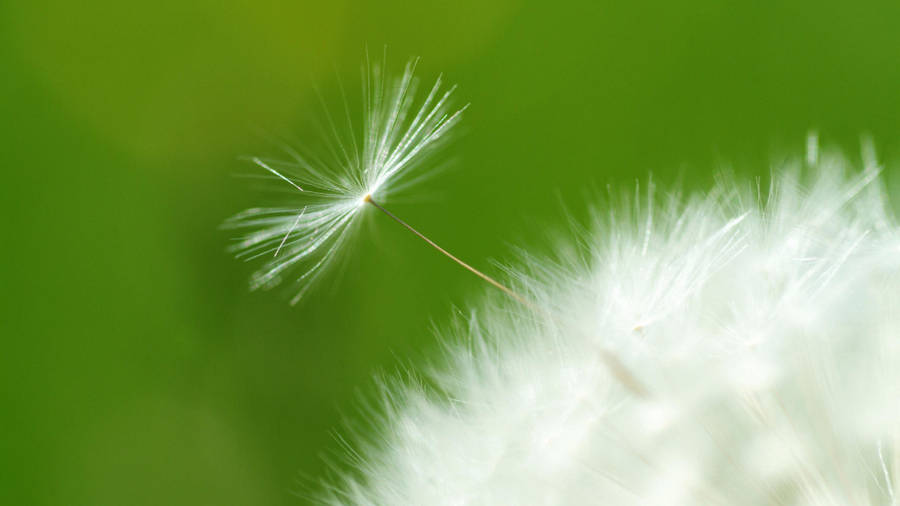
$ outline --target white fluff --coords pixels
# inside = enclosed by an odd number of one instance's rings
[[[364,72],[363,97],[364,119],[358,129],[353,123],[347,105],[336,118],[326,111],[326,132],[321,140],[326,147],[317,154],[305,154],[285,146],[289,160],[254,158],[254,162],[281,183],[291,187],[294,197],[287,207],[249,208],[226,221],[223,228],[244,230],[246,234],[229,249],[246,260],[266,257],[266,262],[251,278],[251,288],[271,288],[295,272],[295,295],[291,303],[297,302],[336,258],[351,236],[367,198],[374,197],[381,200],[417,182],[423,174],[414,175],[458,122],[463,109],[451,109],[451,97],[455,88],[444,89],[440,77],[423,97],[418,97],[419,82],[415,75],[417,60],[408,62],[401,76],[389,78],[384,70],[384,63],[367,66]]]
[[[821,156],[813,142],[808,159],[777,169],[768,193],[725,180],[706,196],[685,199],[678,195],[599,205],[594,230],[565,245],[556,261],[528,258],[517,288],[548,313],[544,316],[507,300],[494,300],[442,337],[448,344],[447,359],[427,381],[390,382],[382,387],[384,407],[380,431],[357,446],[348,471],[322,498],[324,503],[363,505],[897,505],[900,482],[900,232],[889,214],[871,155],[860,170],[838,155]],[[643,397],[634,395],[611,376],[599,354],[606,348],[616,355],[649,392]]]

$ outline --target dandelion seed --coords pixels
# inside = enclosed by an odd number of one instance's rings
[[[398,78],[389,78],[384,70],[384,62],[365,65],[364,78],[362,132],[355,132],[346,100],[344,125],[339,126],[326,110],[326,117],[330,138],[325,139],[329,154],[321,156],[306,155],[286,147],[290,160],[268,160],[253,158],[254,163],[296,190],[297,207],[277,207],[249,209],[227,220],[224,228],[246,230],[246,234],[231,248],[239,258],[254,259],[267,254],[272,256],[251,278],[251,288],[268,288],[279,284],[292,273],[296,275],[297,291],[291,303],[296,303],[338,256],[348,241],[365,205],[369,203],[386,212],[373,198],[385,198],[408,187],[418,179],[412,175],[417,171],[423,171],[428,160],[458,122],[465,107],[452,109],[451,100],[455,87],[446,87],[440,77],[423,96],[417,93],[419,81],[415,76],[417,61],[412,59]],[[448,253],[452,259],[473,270]]]
[[[421,166],[459,120],[465,107],[453,111],[449,103],[455,86],[445,90],[439,77],[423,100],[418,100],[416,94],[418,81],[414,76],[417,60],[407,64],[401,77],[388,80],[381,65],[368,66],[364,76],[364,116],[362,142],[357,141],[345,99],[347,138],[342,138],[332,116],[325,113],[332,137],[328,142],[333,156],[327,161],[321,158],[311,159],[288,147],[293,159],[287,162],[252,159],[254,163],[297,190],[297,198],[306,202],[300,212],[287,208],[254,208],[234,216],[224,224],[226,228],[251,230],[232,249],[242,258],[253,259],[273,250],[272,258],[252,276],[251,288],[270,287],[279,284],[286,273],[294,269],[301,272],[297,280],[299,288],[291,303],[296,303],[341,251],[365,205],[369,204],[399,224],[440,253],[534,311],[542,311],[526,298],[452,254],[375,201],[407,186],[414,180],[408,176]]]

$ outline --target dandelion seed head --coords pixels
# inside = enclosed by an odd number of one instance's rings
[[[336,115],[325,108],[321,149],[316,152],[306,152],[294,147],[283,145],[287,159],[252,158],[253,163],[293,192],[288,205],[280,207],[251,208],[225,221],[224,228],[240,230],[244,233],[230,249],[240,258],[248,260],[264,259],[263,266],[252,275],[250,288],[269,288],[291,279],[296,283],[293,302],[297,302],[328,267],[332,265],[351,239],[365,204],[372,199],[385,200],[407,189],[429,175],[428,162],[460,119],[465,107],[454,109],[451,103],[455,87],[447,87],[440,76],[424,93],[420,92],[420,81],[415,75],[417,60],[408,62],[400,76],[388,77],[384,59],[379,63],[367,63],[363,71],[362,121],[354,121],[346,97],[342,92],[343,110]]]
[[[813,139],[812,153],[779,167],[767,194],[724,179],[714,190],[699,196],[668,194],[601,204],[592,231],[579,236],[577,254],[558,260],[530,258],[516,276],[520,293],[527,293],[552,319],[503,301],[490,302],[440,335],[447,348],[444,362],[431,368],[428,381],[393,382],[382,385],[381,429],[368,437],[360,436],[355,458],[321,500],[328,505],[487,505],[491,504],[584,505],[747,506],[765,504],[798,506],[897,505],[900,480],[900,230],[888,210],[872,152],[859,167],[837,154],[820,150]],[[646,396],[634,396],[604,367],[600,349],[612,350],[649,391]]]

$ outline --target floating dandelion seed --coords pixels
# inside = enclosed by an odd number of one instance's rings
[[[277,161],[254,158],[254,163],[296,190],[298,206],[249,209],[229,219],[224,227],[250,231],[232,247],[238,257],[248,259],[268,257],[263,267],[252,276],[251,288],[267,288],[278,284],[291,272],[297,273],[298,290],[291,303],[296,303],[325,269],[332,263],[349,238],[364,206],[369,203],[394,219],[400,221],[375,201],[402,190],[419,180],[415,175],[458,122],[465,107],[452,109],[451,100],[455,87],[445,88],[439,77],[422,99],[417,94],[419,82],[415,75],[417,60],[406,64],[403,74],[394,80],[387,77],[383,64],[368,65],[364,73],[362,139],[357,139],[346,103],[343,123],[349,133],[342,135],[332,116],[327,115],[327,126],[333,138],[326,139],[331,153],[326,157],[312,157],[288,148],[290,161]],[[503,286],[439,248],[443,253],[490,282]]]

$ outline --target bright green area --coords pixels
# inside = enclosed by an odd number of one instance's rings
[[[358,392],[370,390],[373,374],[437,356],[431,326],[447,323],[453,308],[476,303],[485,286],[384,219],[374,216],[340,276],[332,275],[303,305],[290,308],[281,292],[247,293],[249,268],[223,252],[229,236],[216,227],[226,216],[267,199],[237,175],[254,172],[241,156],[275,153],[262,131],[301,137],[304,115],[314,104],[311,83],[333,90],[335,66],[348,88],[355,90],[364,48],[388,47],[393,64],[421,54],[423,77],[444,73],[470,105],[461,136],[447,152],[458,161],[453,168],[421,187],[421,198],[392,208],[464,258],[497,274],[490,260],[512,260],[514,245],[547,252],[548,238],[566,230],[566,212],[583,217],[592,191],[611,183],[628,188],[651,171],[661,182],[681,177],[688,188],[706,185],[714,168],[733,160],[743,174],[765,175],[778,155],[802,149],[807,129],[818,128],[825,144],[857,152],[859,133],[870,133],[889,163],[900,153],[900,2],[580,2],[458,0],[453,2],[343,2],[235,1],[83,2],[11,0],[0,5],[0,153],[4,215],[0,373],[0,504],[43,505],[303,505],[296,493],[324,473],[323,457],[333,457],[340,449],[332,434],[344,415],[357,418]]]

